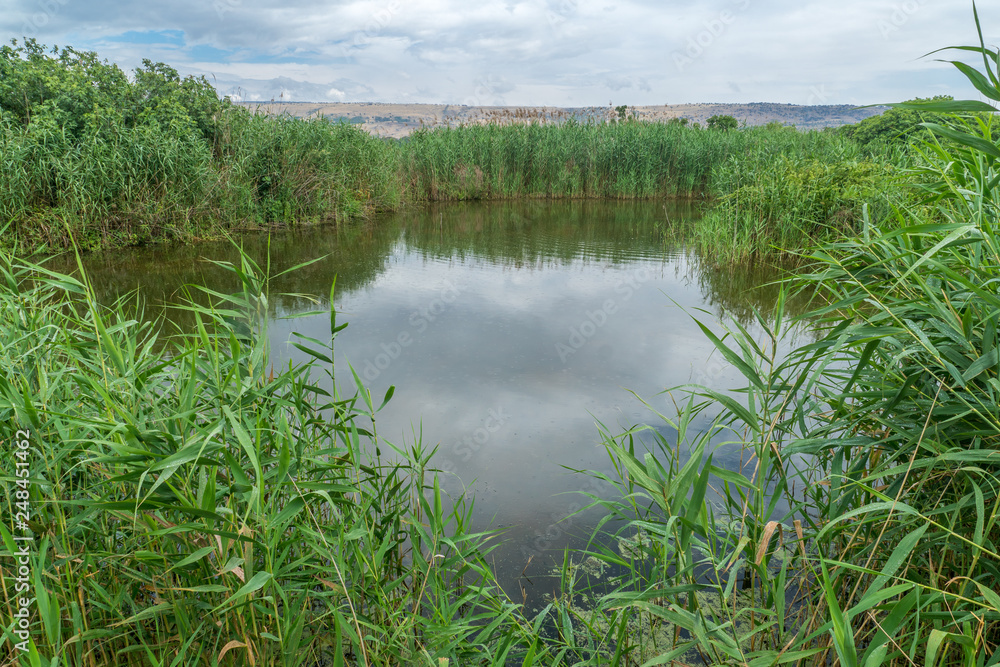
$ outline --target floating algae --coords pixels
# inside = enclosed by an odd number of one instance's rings
[[[638,531],[634,537],[617,537],[618,548],[619,552],[623,557],[635,560],[642,559],[649,555],[644,551],[652,545],[651,541],[648,537],[644,537]]]
[[[605,571],[608,566],[607,563],[593,556],[589,556],[580,563],[576,565],[571,564],[570,566],[579,572],[594,578],[599,578],[603,577]]]

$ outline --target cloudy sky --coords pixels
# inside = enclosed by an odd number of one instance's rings
[[[774,102],[798,104],[872,104],[945,93],[968,99],[976,92],[948,67],[922,56],[933,49],[976,41],[971,0],[365,0],[149,0],[140,3],[108,0],[0,0],[0,35],[8,39],[27,35],[47,44],[91,50],[129,70],[146,58],[168,63],[184,74],[205,74],[221,92],[252,100],[265,100],[581,106],[707,102]],[[1000,2],[979,2],[987,43],[1000,41]]]

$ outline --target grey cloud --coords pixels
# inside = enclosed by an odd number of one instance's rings
[[[614,91],[619,91],[629,89],[633,89],[642,92],[651,92],[652,88],[646,79],[642,78],[619,76],[610,76],[605,79],[605,87]]]
[[[0,33],[15,37],[27,31],[44,43],[92,49],[130,70],[146,57],[167,62],[186,73],[214,75],[221,88],[237,86],[269,100],[274,91],[288,90],[323,101],[340,92],[349,100],[443,102],[473,98],[484,77],[492,77],[490,103],[501,97],[507,104],[603,105],[610,91],[628,93],[630,104],[713,101],[806,103],[821,88],[830,103],[872,103],[930,94],[976,95],[962,79],[943,74],[942,67],[919,57],[938,47],[975,41],[971,4],[965,0],[798,0],[610,0],[343,0],[332,4],[326,0],[168,0],[138,3],[104,0],[12,0],[0,15]],[[123,32],[181,31],[184,44],[141,44],[116,40]],[[980,3],[979,12],[987,32],[1000,29],[1000,5]],[[679,72],[672,57],[694,42],[692,62]]]

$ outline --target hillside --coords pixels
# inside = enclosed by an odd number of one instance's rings
[[[528,122],[534,119],[552,120],[606,118],[614,116],[614,110],[608,107],[570,108],[542,107],[473,107],[461,105],[401,104],[368,103],[248,102],[243,104],[258,112],[276,115],[286,114],[296,117],[311,117],[322,116],[332,120],[344,120],[360,125],[375,135],[400,138],[421,127],[491,122]],[[731,115],[747,125],[762,125],[773,122],[795,126],[801,129],[814,129],[852,124],[884,111],[886,107],[858,108],[847,105],[819,105],[811,106],[769,103],[731,104],[706,103],[631,107],[631,112],[641,119],[663,121],[681,117],[703,124],[712,115]]]

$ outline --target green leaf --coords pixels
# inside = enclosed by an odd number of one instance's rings
[[[283,439],[281,445],[279,456],[279,462],[277,471],[275,476],[271,483],[279,487],[284,481],[289,469],[291,461],[291,451],[288,439]]]
[[[708,397],[721,404],[731,414],[741,422],[756,432],[760,427],[759,421],[750,410],[752,409],[743,405],[729,395],[713,390],[704,390],[703,394]]]
[[[994,348],[977,359],[970,365],[962,375],[963,380],[967,383],[987,370],[995,367],[1000,357],[1000,348]]]
[[[267,572],[258,572],[243,586],[232,596],[220,605],[213,609],[211,613],[215,613],[230,603],[234,605],[243,598],[262,588],[272,579],[272,575]]]
[[[183,559],[171,567],[166,572],[168,573],[174,570],[187,566],[200,560],[215,550],[215,546],[207,546],[209,547],[204,547]]]
[[[871,503],[835,517],[826,524],[817,535],[815,539],[819,540],[841,523],[849,521],[856,516],[862,515],[868,513],[878,513],[888,510],[902,514],[919,516],[919,512],[911,506],[902,502],[892,502],[887,501]]]
[[[977,586],[980,592],[986,600],[991,605],[990,610],[996,612],[1000,612],[1000,594],[996,591],[989,588],[977,582]]]
[[[293,346],[311,356],[321,361],[332,364],[333,362],[332,358],[325,353],[315,349],[306,346],[297,342],[292,342]]]
[[[925,658],[925,667],[934,667],[936,662],[937,654],[941,647],[950,634],[936,628],[931,630],[927,643]]]
[[[940,135],[981,152],[992,157],[1000,158],[1000,149],[993,143],[983,138],[964,132],[945,127],[936,123],[926,122],[921,125]]]
[[[840,664],[844,667],[856,667],[858,663],[853,632],[850,624],[840,608],[837,595],[829,578],[825,563],[821,562],[821,572],[824,592],[832,623],[831,630],[833,637],[836,651],[840,659]]]
[[[305,508],[305,501],[301,498],[293,498],[271,521],[271,525],[275,530],[279,530],[283,529],[284,525]]]
[[[976,88],[981,93],[988,98],[996,101],[1000,101],[1000,92],[992,84],[990,80],[979,71],[964,63],[959,61],[949,61],[943,60],[942,62],[949,62],[963,73]]]
[[[901,277],[896,280],[896,285],[902,285],[907,278],[922,265],[932,259],[938,250],[947,246],[952,242],[964,235],[977,231],[974,224],[964,224],[956,227],[946,236],[938,242],[929,250],[921,255],[918,260],[909,265],[907,270]],[[916,327],[913,333],[921,333],[920,327]],[[997,153],[997,157],[1000,157],[1000,151],[993,147]]]
[[[347,541],[353,541],[361,539],[367,537],[368,533],[365,527],[357,527],[348,532],[343,538]]]
[[[242,469],[242,465],[228,450],[223,453],[227,463],[226,472],[233,478],[234,484],[234,490],[242,493],[247,491],[252,488],[251,482]]]
[[[208,584],[204,585],[201,585],[189,587],[180,587],[175,590],[181,590],[198,593],[224,593],[229,591],[230,589],[222,585],[216,584]]]
[[[264,478],[255,445],[247,432],[228,406],[223,406],[223,411],[230,423],[231,427],[244,451],[247,455],[255,471],[257,484],[262,484]]]
[[[694,486],[691,497],[688,502],[688,506],[686,514],[686,519],[693,524],[697,522],[697,518],[705,509],[704,499],[708,486],[711,475],[712,461],[712,455],[709,455],[701,474]]]
[[[696,323],[706,336],[732,365],[738,368],[744,376],[761,390],[765,389],[765,385],[756,371],[750,366],[738,355],[721,341],[710,329],[698,320],[694,319]]]
[[[334,336],[342,330],[347,327],[347,323],[338,326],[336,322],[337,311],[335,305],[335,288],[337,277],[335,274],[331,285],[329,297],[330,321],[330,327],[331,335]]]
[[[381,411],[385,406],[391,399],[394,394],[395,389],[395,385],[390,385],[384,396],[383,400],[376,412]]]
[[[124,620],[114,624],[114,626],[121,626],[140,622],[161,615],[174,608],[174,604],[170,602],[162,602],[154,606],[147,608],[132,616]]]
[[[916,545],[928,528],[929,524],[925,523],[914,531],[906,533],[890,555],[881,571],[880,575],[875,579],[866,591],[859,606],[864,604],[864,599],[878,592],[887,581],[894,576],[902,564],[913,552]]]
[[[371,393],[355,370],[352,365],[348,364],[351,372],[355,381],[356,388],[369,410],[369,415],[374,415],[375,413],[374,407],[372,402]]]
[[[918,597],[917,589],[911,586],[909,592],[903,598],[893,605],[887,616],[880,621],[878,630],[872,643],[868,648],[862,660],[865,667],[876,667],[882,663],[882,657],[886,652],[887,644],[899,628],[906,623],[912,609],[916,604]]]

